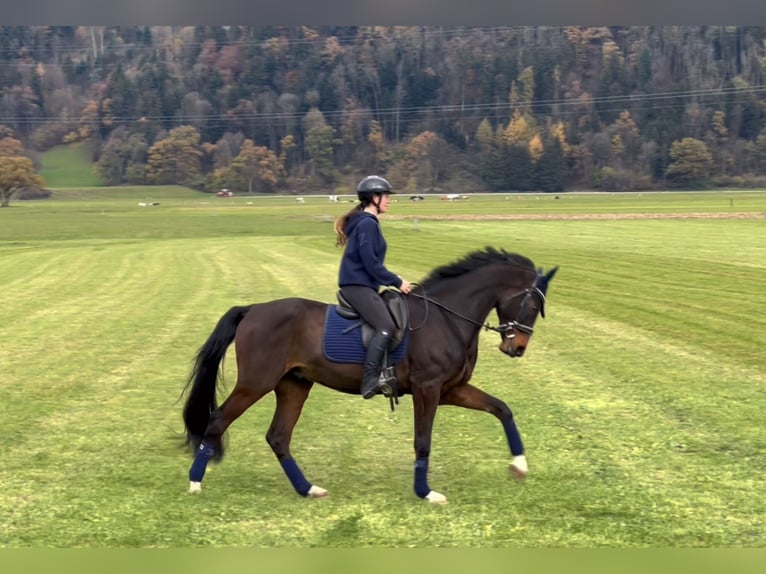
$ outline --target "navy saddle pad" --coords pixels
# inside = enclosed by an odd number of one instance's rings
[[[366,355],[366,350],[363,344],[361,322],[357,319],[349,320],[338,315],[335,305],[328,305],[326,316],[323,349],[325,357],[330,361],[342,363],[364,363]],[[402,341],[389,355],[388,364],[393,365],[402,360],[406,355],[408,343],[408,334],[405,335]]]

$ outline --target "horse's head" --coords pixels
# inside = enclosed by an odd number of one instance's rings
[[[521,292],[517,292],[499,300],[496,306],[498,317],[501,323],[499,327],[502,339],[499,349],[506,354],[512,357],[522,357],[530,341],[538,315],[545,317],[545,305],[547,288],[550,281],[558,270],[558,266],[545,273],[539,268],[534,285]]]

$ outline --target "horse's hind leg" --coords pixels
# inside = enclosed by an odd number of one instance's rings
[[[324,489],[310,483],[305,477],[290,452],[290,444],[293,430],[300,416],[304,404],[314,383],[296,375],[286,375],[275,388],[276,400],[276,407],[272,421],[266,435],[266,439],[281,465],[296,492],[302,496],[316,498],[325,496],[329,493]]]
[[[512,476],[520,481],[526,477],[528,470],[523,444],[510,409],[503,401],[469,384],[464,384],[453,388],[440,399],[440,404],[448,404],[491,413],[500,420],[504,429],[511,454],[513,458],[509,470]]]
[[[223,404],[212,413],[202,441],[197,449],[189,474],[190,485],[189,492],[201,492],[201,484],[209,460],[221,457],[223,451],[221,437],[229,426],[253,404],[271,390],[257,391],[238,384]]]

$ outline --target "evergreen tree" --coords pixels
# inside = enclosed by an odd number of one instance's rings
[[[531,190],[534,185],[534,166],[528,146],[523,144],[509,145],[504,160],[506,189],[525,191]]]
[[[556,138],[550,138],[545,142],[542,156],[536,165],[536,182],[539,189],[544,192],[559,192],[565,190],[566,180],[566,162],[560,141]]]
[[[494,142],[482,151],[480,157],[480,167],[482,180],[489,190],[494,191],[499,191],[508,189],[507,179],[505,171],[505,151],[508,146],[504,144],[499,145]]]

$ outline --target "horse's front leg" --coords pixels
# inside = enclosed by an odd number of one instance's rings
[[[464,384],[455,387],[441,397],[440,404],[451,405],[489,412],[499,419],[503,426],[512,456],[512,462],[509,468],[511,475],[518,480],[523,480],[528,472],[528,468],[522,441],[511,411],[506,403],[469,384]]]
[[[415,435],[414,440],[415,456],[414,489],[417,496],[435,504],[446,504],[447,500],[445,496],[431,489],[428,483],[428,470],[433,424],[439,401],[439,389],[421,389],[413,390],[414,424]]]

